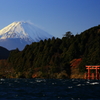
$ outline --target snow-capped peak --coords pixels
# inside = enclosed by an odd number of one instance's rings
[[[33,42],[38,42],[38,41],[50,38],[54,37],[43,30],[37,27],[31,23],[29,22],[14,22],[4,28],[0,30],[0,43],[1,41],[0,46],[2,46],[2,42],[3,40],[3,44],[4,48],[5,46],[6,48],[5,44],[8,45],[8,44],[9,43],[13,45],[12,43],[12,39],[14,42],[17,41],[16,43],[19,44],[17,43],[22,43],[23,40],[24,42],[24,47],[25,45],[25,44],[29,44]],[[8,43],[5,42],[4,44],[4,41],[10,41]],[[10,47],[7,46],[7,47],[8,48]],[[16,48],[18,48],[17,46]],[[19,42],[20,41],[22,42]]]
[[[14,22],[12,23],[6,27],[1,30],[0,31],[0,39],[12,38],[16,38],[27,39],[31,41],[32,41],[32,40],[36,42],[40,40],[44,40],[45,39],[53,37],[52,36],[46,32],[39,28],[28,22]]]

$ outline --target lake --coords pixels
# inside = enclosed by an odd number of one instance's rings
[[[0,79],[0,100],[100,100],[100,81],[98,80],[90,80],[74,79]]]

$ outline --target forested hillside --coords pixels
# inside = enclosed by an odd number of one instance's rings
[[[74,68],[76,68],[79,72],[80,70],[80,74],[85,72],[85,65],[100,65],[100,25],[89,29],[79,34],[76,34],[75,36],[70,32],[66,32],[66,33],[62,39],[56,38],[54,38],[38,42],[35,42],[30,45],[27,45],[23,51],[19,51],[18,49],[11,51],[9,58],[7,59],[7,63],[11,64],[9,66],[13,69],[12,73],[9,73],[13,76],[11,77],[36,78],[36,77],[43,78],[70,78]],[[73,72],[76,73],[78,72]]]

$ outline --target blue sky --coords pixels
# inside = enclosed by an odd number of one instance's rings
[[[41,28],[46,31],[52,35],[56,37],[62,38],[66,31],[71,31],[74,35],[78,33],[79,34],[85,30],[94,26],[96,26],[100,24],[100,0],[0,0],[0,29],[4,28],[6,26],[15,21],[29,21],[33,23],[37,26]]]

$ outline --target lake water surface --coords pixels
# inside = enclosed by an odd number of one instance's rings
[[[72,79],[0,79],[0,100],[100,100],[100,81],[98,80],[88,80]]]

